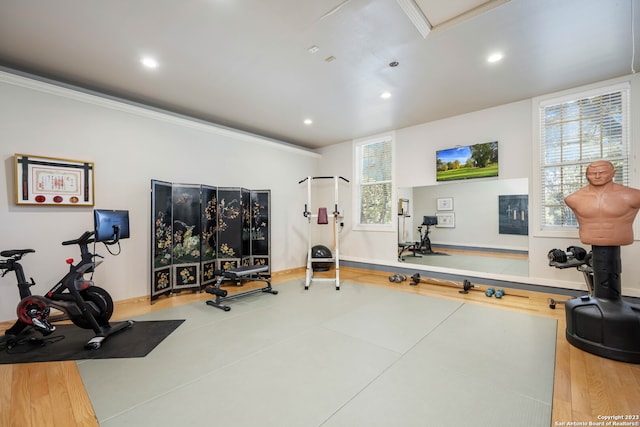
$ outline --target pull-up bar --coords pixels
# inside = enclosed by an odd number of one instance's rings
[[[349,183],[349,180],[341,176],[319,176],[313,177],[309,176],[299,181],[299,185],[307,181],[307,202],[304,207],[304,217],[306,217],[308,222],[308,235],[307,268],[306,272],[305,289],[308,289],[313,280],[323,280],[335,282],[336,291],[340,289],[339,266],[340,253],[339,249],[338,226],[338,219],[340,214],[338,206],[339,197],[338,195],[339,179]],[[333,234],[333,256],[330,258],[312,258],[312,246],[311,219],[317,216],[319,224],[327,224],[326,213],[326,209],[322,208],[318,211],[318,215],[312,214],[311,209],[312,180],[330,179],[333,180],[334,188]],[[334,264],[335,268],[335,276],[333,279],[325,278],[313,278],[313,268],[312,264],[314,261],[323,262],[330,262]]]
[[[300,185],[302,183],[309,179],[315,180],[316,179],[335,179],[336,177],[334,176],[318,176],[316,177],[307,177],[300,181],[299,182]],[[338,176],[337,178],[341,179],[348,183],[350,182],[349,180],[341,176]]]

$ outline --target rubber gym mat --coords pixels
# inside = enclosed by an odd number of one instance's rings
[[[101,427],[143,426],[166,427],[182,426],[339,427],[437,426],[544,427],[550,426],[557,323],[554,319],[501,309],[498,300],[490,307],[344,281],[339,292],[332,285],[316,284],[304,291],[304,279],[275,285],[280,294],[275,298],[257,295],[236,300],[230,313],[212,309],[201,301],[144,315],[144,320],[187,318],[186,323],[145,359],[86,360],[77,365]],[[406,283],[397,285],[409,290],[414,288]]]
[[[134,358],[145,357],[180,325],[185,321],[183,320],[166,320],[162,321],[136,321],[132,327],[123,330],[107,338],[98,350],[88,350],[83,347],[95,334],[92,330],[82,329],[74,325],[57,325],[55,332],[47,337],[34,333],[20,340],[18,344],[12,348],[0,347],[0,364],[10,364],[91,359]]]

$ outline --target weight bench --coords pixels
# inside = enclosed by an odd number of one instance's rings
[[[277,295],[279,292],[272,289],[270,279],[259,274],[268,271],[268,266],[260,265],[245,266],[227,270],[216,270],[215,273],[217,279],[215,284],[205,288],[206,292],[216,296],[215,300],[207,300],[206,304],[219,308],[225,311],[230,311],[230,307],[222,304],[222,302],[255,293],[262,292]],[[249,281],[262,281],[267,283],[266,287],[254,289],[243,292],[228,295],[227,290],[221,289],[223,282],[232,282],[237,286],[242,286],[243,282]]]
[[[416,242],[417,243],[398,243],[398,261],[404,261],[405,256],[416,257],[420,257],[422,256],[417,254],[417,250],[418,252],[420,243]],[[412,250],[413,254],[404,255],[405,252],[410,252]]]

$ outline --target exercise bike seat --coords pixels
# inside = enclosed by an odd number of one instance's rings
[[[33,253],[36,251],[32,249],[13,249],[11,250],[7,250],[0,252],[0,256],[9,258],[17,255],[21,256],[28,253]]]

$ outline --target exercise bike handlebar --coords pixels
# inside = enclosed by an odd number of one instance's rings
[[[90,238],[94,235],[94,231],[86,231],[78,238],[73,240],[65,241],[62,242],[62,245],[66,246],[69,245],[77,244],[81,245],[88,244],[94,242],[94,239]]]

